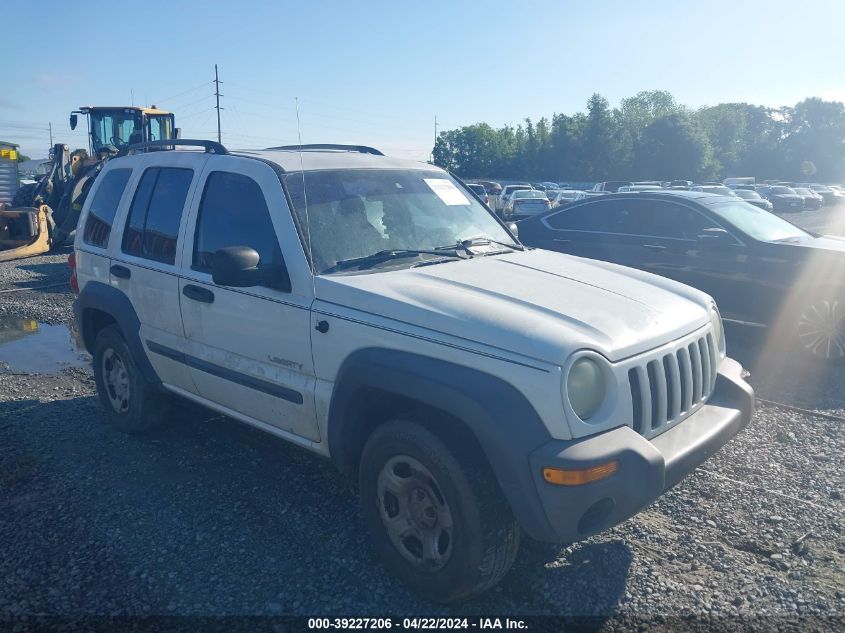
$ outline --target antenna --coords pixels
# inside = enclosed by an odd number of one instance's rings
[[[306,183],[303,158],[300,119],[298,97],[295,97],[296,114],[300,164],[303,192],[303,200],[309,260],[312,268],[312,291],[316,300],[316,272],[314,264],[310,228],[310,219],[308,213],[308,209]]]
[[[214,81],[215,85],[216,106],[217,114],[217,127],[218,143],[222,143],[221,136],[220,101],[220,97],[223,96],[219,91],[219,85],[220,83],[218,75],[218,67],[215,63],[215,77]]]

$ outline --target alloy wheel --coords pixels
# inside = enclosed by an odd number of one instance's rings
[[[803,347],[816,356],[828,360],[840,359],[845,357],[845,303],[837,300],[822,300],[814,303],[801,313],[798,320],[798,337]]]

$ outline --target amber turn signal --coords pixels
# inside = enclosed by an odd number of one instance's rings
[[[545,480],[552,484],[570,486],[577,486],[604,479],[614,474],[618,469],[618,461],[613,461],[601,465],[585,469],[569,470],[548,467],[543,469],[543,475]]]

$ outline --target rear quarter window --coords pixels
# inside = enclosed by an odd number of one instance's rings
[[[145,171],[136,190],[124,232],[123,249],[125,253],[171,265],[175,264],[176,245],[183,211],[194,173],[192,169],[178,168],[163,168],[153,167]]]
[[[83,233],[83,242],[89,245],[101,248],[107,248],[111,230],[117,210],[129,179],[132,173],[132,169],[114,169],[104,175],[91,203]]]

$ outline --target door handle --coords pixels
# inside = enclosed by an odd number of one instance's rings
[[[654,251],[659,252],[665,251],[666,247],[662,245],[652,244],[643,244],[643,248]]]
[[[115,264],[110,267],[110,273],[116,277],[123,279],[129,279],[131,276],[131,270],[126,267],[121,265]]]
[[[552,242],[559,244],[571,244],[571,239],[554,238],[553,238]]]
[[[205,303],[213,303],[214,299],[214,293],[211,291],[205,288],[193,285],[186,285],[183,289],[183,295],[193,300]]]

